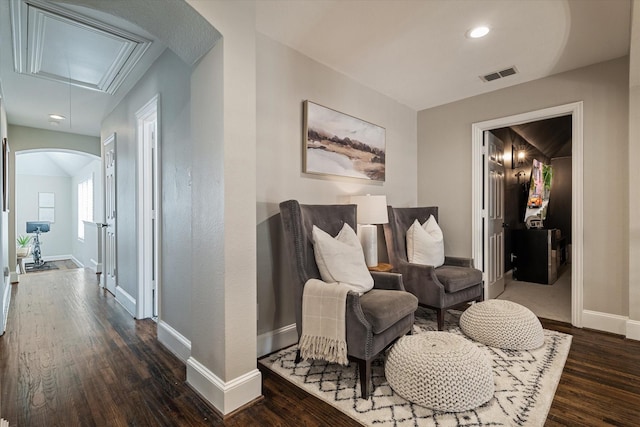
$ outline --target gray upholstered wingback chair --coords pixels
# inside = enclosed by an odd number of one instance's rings
[[[473,268],[473,260],[465,258],[445,257],[444,265],[437,267],[409,263],[407,255],[406,236],[407,231],[416,219],[422,224],[432,215],[438,220],[438,207],[394,208],[388,205],[388,213],[389,223],[384,225],[384,231],[388,254],[390,263],[394,266],[394,270],[402,274],[406,290],[417,296],[421,306],[436,310],[438,330],[443,330],[445,313],[447,309],[454,308],[470,301],[483,301],[483,288],[482,271]]]
[[[348,292],[346,304],[346,336],[348,359],[358,363],[362,398],[368,399],[370,391],[371,362],[381,352],[401,336],[411,332],[414,321],[414,313],[418,306],[417,298],[404,290],[401,274],[371,272],[374,279],[374,288],[363,295],[353,292]],[[296,294],[295,301],[296,324],[299,339],[302,332],[302,301],[303,289],[307,281],[312,278],[321,279],[314,255],[312,235],[312,225],[316,226],[333,236],[337,235],[345,223],[356,230],[356,205],[300,205],[295,199],[280,203],[280,209],[286,246],[288,254],[288,265],[295,283]],[[295,363],[300,361],[299,350]]]

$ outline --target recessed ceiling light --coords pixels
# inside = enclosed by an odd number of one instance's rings
[[[50,114],[49,117],[50,118],[54,120],[65,120],[66,118],[66,117],[61,115],[55,114]]]
[[[479,26],[469,30],[466,35],[470,38],[480,38],[486,36],[490,31],[489,27],[485,26]]]

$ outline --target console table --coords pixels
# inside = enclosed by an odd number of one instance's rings
[[[516,280],[551,285],[557,280],[559,267],[566,262],[566,238],[562,237],[559,229],[522,229],[512,231],[512,242],[514,261],[513,278]]]

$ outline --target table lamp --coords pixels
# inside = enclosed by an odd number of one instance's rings
[[[377,248],[377,224],[383,224],[388,222],[386,195],[368,195],[362,196],[351,196],[350,200],[352,204],[357,204],[357,221],[360,226],[358,232],[365,258],[366,265],[369,267],[374,267],[378,265]]]

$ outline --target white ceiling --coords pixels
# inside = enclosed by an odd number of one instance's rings
[[[170,48],[188,64],[193,64],[211,48],[220,35],[204,18],[199,15],[184,1],[168,0],[137,0],[115,1],[93,0],[0,0],[0,85],[10,124],[95,136],[99,136],[102,119],[116,106],[166,48]],[[39,32],[55,31],[57,37],[49,38],[41,45],[35,45],[41,56],[29,50],[35,60],[30,65],[27,60],[17,62],[28,64],[27,70],[34,75],[20,74],[14,68],[14,52],[12,48],[12,30],[11,9],[27,9],[26,4],[33,4],[41,8],[52,8],[58,12],[62,9],[117,28],[116,33],[133,40],[148,40],[153,42],[135,66],[125,65],[124,72],[108,74],[115,70],[96,54],[110,47],[117,60],[138,54],[137,48],[108,42],[107,38],[95,37],[99,32],[94,31],[80,35],[66,33],[70,27],[59,28],[60,19],[50,19],[43,23],[40,13]],[[72,81],[79,75],[87,76],[92,90],[68,83],[50,80],[52,70]],[[66,120],[51,124],[48,115],[53,113],[65,116]],[[71,66],[59,60],[63,57],[76,59],[77,68]],[[25,26],[17,31],[25,37],[34,26]],[[99,78],[96,73],[98,66],[104,66]],[[23,48],[35,40],[24,39]],[[77,27],[86,29],[86,21]],[[119,85],[113,94],[106,93]],[[109,83],[108,78],[113,78],[115,83]],[[65,41],[60,37],[70,35]],[[121,75],[128,76],[120,82]],[[18,49],[25,55],[26,49]],[[104,29],[100,23],[97,28]]]
[[[256,24],[258,31],[418,111],[423,109],[629,54],[631,0],[258,0]],[[9,121],[13,124],[98,136],[101,122],[168,45],[189,64],[195,63],[220,35],[185,2],[172,0],[130,0],[126,1],[82,0],[57,0],[56,4],[110,23],[155,42],[130,76],[114,95],[16,73],[13,68],[11,43],[9,3],[22,0],[0,0],[0,79]],[[518,68],[518,74],[490,82],[483,82],[478,76],[512,67]],[[467,39],[464,32],[478,24],[486,24],[493,29],[486,38],[475,40]],[[47,116],[52,112],[69,117],[56,128],[51,128]]]
[[[394,0],[362,1],[326,0],[318,1],[262,0],[257,2],[257,29],[266,35],[416,110],[420,110],[554,74],[627,55],[629,50],[630,24],[630,0]],[[515,65],[520,74],[486,83],[478,77]],[[469,39],[465,37],[466,30],[481,24],[493,29],[484,39]]]
[[[85,167],[92,162],[100,162],[99,158],[86,154],[82,154],[58,151],[40,151],[34,152],[17,153],[16,158],[16,175],[23,175],[48,176],[55,176],[72,177],[77,175]]]

